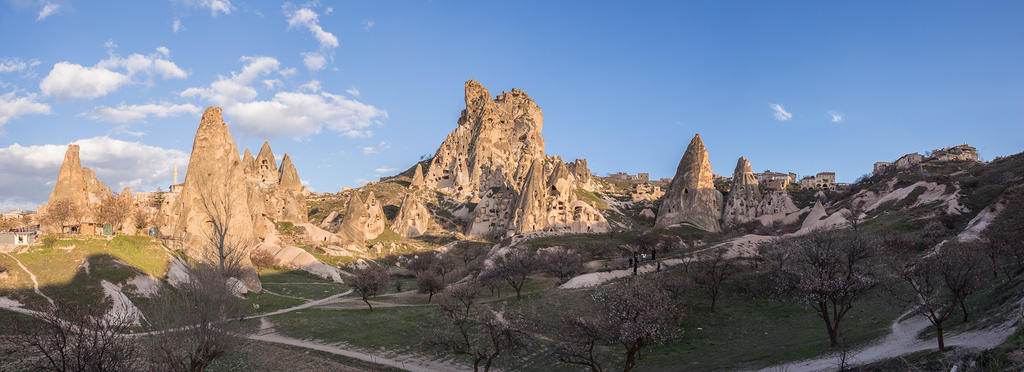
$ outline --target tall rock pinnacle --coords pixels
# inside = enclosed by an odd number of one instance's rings
[[[706,231],[720,232],[719,217],[722,202],[722,194],[714,189],[712,169],[710,164],[708,152],[699,134],[693,137],[680,161],[675,175],[670,185],[656,219],[656,227],[665,227],[683,224],[689,224]]]
[[[753,171],[750,163],[746,158],[741,156],[738,160],[735,168],[729,193],[726,199],[722,214],[722,224],[725,226],[733,226],[753,220],[758,216],[758,207],[762,198],[759,188],[759,183]]]
[[[210,106],[205,110],[196,134],[183,188],[174,208],[176,219],[172,233],[184,243],[184,247],[191,257],[210,260],[216,256],[209,240],[211,220],[217,218],[227,229],[228,241],[243,248],[242,266],[244,270],[241,280],[253,291],[261,290],[260,282],[252,267],[248,251],[255,243],[254,223],[255,219],[249,208],[249,196],[242,163],[235,143],[222,117],[222,108]]]

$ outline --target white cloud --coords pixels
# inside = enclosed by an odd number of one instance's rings
[[[277,79],[266,79],[261,82],[265,85],[264,86],[269,90],[273,90],[278,87],[279,87],[284,84],[281,80]]]
[[[55,96],[60,99],[94,98],[104,96],[115,91],[121,86],[127,84],[130,80],[129,76],[102,68],[96,67],[87,67],[67,62],[60,62],[55,64],[53,68],[40,84],[41,92],[47,96]]]
[[[379,167],[374,169],[375,173],[382,174],[394,172],[398,170],[397,168],[383,167]]]
[[[778,104],[772,104],[771,107],[774,113],[774,118],[779,121],[786,121],[791,119],[793,115],[785,110],[782,105]]]
[[[39,114],[48,115],[52,113],[50,106],[47,104],[35,101],[38,97],[34,94],[29,94],[18,98],[15,91],[0,95],[0,132],[2,132],[4,125],[12,119],[17,119],[24,115]]]
[[[835,111],[828,111],[827,114],[831,121],[834,122],[839,122],[843,121],[844,117],[843,114]]]
[[[55,96],[59,99],[97,98],[112,93],[124,85],[131,83],[134,76],[140,74],[151,76],[155,75],[167,79],[182,79],[188,76],[186,72],[170,60],[162,58],[161,54],[169,54],[169,50],[164,47],[159,47],[158,52],[149,55],[133,54],[123,58],[113,53],[106,59],[100,61],[96,66],[88,67],[64,61],[56,63],[49,73],[40,84],[40,89],[45,96]],[[108,41],[106,45],[109,50],[117,47],[112,41]]]
[[[172,25],[172,30],[174,33],[178,33],[180,31],[184,29],[184,27],[180,19],[176,18],[173,22]]]
[[[30,67],[39,64],[38,60],[25,61],[18,58],[5,57],[5,58],[0,59],[0,73],[16,72],[20,72],[25,70]]]
[[[367,146],[362,148],[364,155],[374,154],[378,153],[383,150],[392,148],[390,142],[385,141],[381,141],[378,145],[374,146]]]
[[[319,92],[323,88],[320,82],[316,80],[312,80],[308,82],[303,84],[299,88],[300,90],[313,93]]]
[[[326,68],[327,60],[324,55],[317,52],[306,52],[302,53],[303,59],[304,64],[308,70],[313,71],[317,71],[322,70],[325,66]]]
[[[60,5],[58,4],[48,2],[44,2],[44,6],[43,7],[38,14],[37,21],[40,21],[56,13],[60,10]]]
[[[238,73],[233,73],[230,78],[222,76],[208,87],[188,88],[180,94],[184,97],[200,97],[224,108],[224,113],[233,127],[252,136],[265,137],[284,136],[298,139],[321,132],[323,128],[352,137],[367,137],[372,135],[369,127],[380,124],[380,120],[387,118],[387,112],[376,107],[338,95],[322,91],[319,82],[312,81],[301,86],[298,91],[278,91],[270,99],[258,100],[258,93],[251,85],[254,78],[279,70],[278,60],[268,57],[242,57],[248,64]]]
[[[215,17],[219,14],[229,14],[234,10],[234,6],[232,5],[230,0],[180,0],[187,6],[196,8],[209,9],[211,13],[211,16]]]
[[[168,48],[164,46],[160,46],[155,49],[158,51],[158,52],[166,57],[169,57],[170,52]]]
[[[122,103],[116,107],[98,106],[89,111],[79,115],[94,120],[115,123],[134,123],[145,122],[147,118],[151,116],[161,118],[165,118],[187,114],[198,115],[201,110],[199,107],[191,104],[173,104],[167,103],[135,105],[126,105]]]
[[[358,97],[357,98],[360,96],[360,92],[356,87],[352,87],[352,88],[346,90],[347,93],[354,97]]]
[[[131,187],[133,191],[152,191],[157,185],[165,188],[171,181],[173,164],[188,165],[188,155],[183,151],[152,146],[136,142],[123,141],[103,136],[83,139],[71,142],[81,146],[80,154],[83,167],[88,167],[96,173],[98,178],[115,191],[119,191],[125,187]],[[37,205],[45,202],[55,181],[67,147],[63,144],[54,144],[23,146],[17,143],[0,149],[0,196],[0,205]]]
[[[310,31],[319,42],[321,49],[330,49],[335,48],[339,45],[337,37],[331,33],[326,31],[319,25],[318,14],[309,8],[302,8],[292,11],[292,7],[290,3],[286,3],[283,7],[284,14],[288,17],[289,28],[296,27],[305,27]]]
[[[363,28],[364,30],[368,30],[374,26],[375,24],[375,22],[374,21],[366,20],[363,23]]]

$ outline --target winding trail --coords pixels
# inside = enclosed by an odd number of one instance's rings
[[[36,277],[27,267],[22,264],[22,262],[12,255],[6,252],[2,252],[6,255],[15,261],[20,267],[23,270],[28,274],[33,283],[34,292],[43,297],[52,305],[54,305],[53,299],[48,296],[44,294],[40,291],[38,282]]]
[[[255,334],[245,335],[246,339],[280,344],[309,349],[340,355],[373,363],[415,372],[448,371],[463,371],[467,369],[450,364],[408,356],[404,356],[388,358],[329,344],[325,344],[283,336],[274,332],[272,324],[265,319],[261,319],[260,331]]]
[[[918,315],[899,321],[910,312],[904,314],[891,324],[891,333],[879,341],[848,353],[848,365],[862,365],[930,349],[937,349],[937,338],[920,339],[916,336],[931,325],[925,317]],[[998,346],[1015,333],[1021,320],[1012,318],[1004,322],[986,328],[955,333],[946,333],[945,338],[945,345],[973,349],[986,350]],[[819,358],[792,362],[765,368],[759,371],[820,371],[838,369],[838,355],[827,355]],[[1015,306],[1024,306],[1024,297]]]

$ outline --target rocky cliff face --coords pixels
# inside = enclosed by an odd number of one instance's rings
[[[424,177],[421,165],[417,162],[415,170],[410,183],[410,189],[420,189],[424,188]]]
[[[98,180],[94,172],[88,168],[82,167],[79,154],[80,146],[72,144],[68,146],[62,165],[59,171],[57,180],[47,202],[47,206],[59,200],[68,200],[82,214],[82,222],[94,222],[94,211],[105,197],[112,193],[104,183]],[[55,231],[60,227],[54,226],[46,226],[47,231]]]
[[[364,226],[364,238],[369,240],[376,238],[382,233],[383,233],[387,223],[387,218],[383,211],[382,205],[373,192],[371,192],[365,200],[366,220]]]
[[[689,224],[701,229],[714,232],[720,231],[719,218],[722,201],[722,194],[714,189],[712,169],[710,165],[708,152],[699,135],[692,139],[679,163],[676,173],[665,196],[656,220],[656,227],[665,227],[682,224]]]
[[[265,142],[262,147],[258,156],[254,160],[247,148],[242,160],[249,198],[249,207],[254,215],[270,217],[275,220],[303,223],[307,221],[305,192],[297,171],[289,155],[285,154],[279,169],[269,143]]]
[[[423,235],[427,230],[430,218],[430,212],[415,194],[410,193],[405,196],[401,204],[399,212],[391,226],[391,229],[400,236],[411,238]]]
[[[544,141],[541,135],[543,116],[540,107],[523,91],[516,89],[503,93],[492,99],[488,91],[478,82],[471,80],[465,83],[465,107],[459,120],[459,125],[446,139],[437,151],[424,178],[424,185],[447,194],[460,201],[478,203],[472,212],[465,233],[475,237],[503,237],[513,234],[540,230],[582,232],[608,230],[607,222],[595,208],[577,199],[576,189],[590,186],[590,173],[584,158],[567,164],[557,157],[550,157],[544,154]]]
[[[242,264],[246,269],[242,280],[251,290],[260,291],[261,286],[249,259],[249,251],[257,243],[254,228],[256,218],[250,210],[249,196],[244,169],[236,145],[222,117],[222,110],[218,107],[208,107],[205,111],[196,134],[184,185],[174,207],[173,235],[183,243],[183,249],[192,257],[213,260],[214,254],[208,240],[211,218],[217,218],[227,226],[229,242],[245,247],[247,251],[243,253]]]
[[[486,88],[476,81],[470,80],[465,83],[465,108],[462,112],[456,129],[446,138],[433,157],[424,181],[426,186],[438,189],[462,201],[477,201],[492,187],[511,185],[518,190],[533,161],[544,157],[544,142],[541,134],[543,119],[540,107],[523,91],[516,89],[503,93],[493,100]]]
[[[744,157],[739,157],[732,179],[732,184],[723,209],[722,218],[722,225],[727,227],[741,224],[752,220],[757,217],[757,207],[761,201],[761,195],[759,187],[759,183],[753,172],[750,162]]]

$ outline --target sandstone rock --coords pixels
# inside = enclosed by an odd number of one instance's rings
[[[258,167],[255,159],[249,150],[245,148],[244,153],[242,160],[243,164],[243,170],[247,177],[251,177],[254,178],[258,177]]]
[[[773,191],[764,195],[757,207],[757,216],[779,214],[789,214],[800,210],[795,205],[789,193],[784,191]]]
[[[424,177],[421,165],[417,162],[415,169],[414,174],[411,180],[410,185],[410,189],[420,189],[424,187]]]
[[[281,246],[271,243],[265,242],[258,245],[256,249],[269,253],[273,258],[276,265],[305,271],[318,276],[322,278],[331,280],[335,282],[342,282],[338,269],[323,263],[306,251],[300,248],[293,246]]]
[[[413,194],[406,194],[401,204],[399,212],[390,228],[396,233],[401,236],[410,238],[422,235],[427,231],[430,217],[430,212],[422,202]]]
[[[541,108],[523,91],[515,89],[492,99],[486,88],[476,81],[470,80],[465,83],[465,108],[462,112],[457,128],[448,136],[435,153],[424,180],[427,187],[435,188],[452,195],[460,201],[477,201],[490,188],[508,184],[517,188],[525,177],[533,160],[544,157],[544,143],[541,133],[543,121]]]
[[[345,242],[360,245],[367,239],[365,231],[367,222],[367,211],[366,206],[360,198],[357,192],[353,192],[349,199],[343,219],[339,230],[339,234]]]
[[[539,159],[535,159],[530,167],[526,177],[526,183],[517,199],[512,222],[514,230],[517,233],[542,230],[547,223],[545,214],[547,208],[545,195],[546,187],[544,180],[543,169],[543,162]]]
[[[285,154],[281,164],[280,171],[279,186],[286,191],[301,191],[303,187],[297,171],[288,154]]]
[[[381,203],[375,196],[371,191],[365,202],[366,214],[367,219],[365,225],[364,233],[365,239],[373,239],[379,236],[385,229],[387,222],[387,218],[383,211]]]
[[[751,167],[750,163],[746,158],[741,156],[738,160],[732,179],[732,184],[728,196],[725,200],[722,216],[722,224],[727,227],[742,224],[755,219],[758,215],[758,207],[762,199],[759,187],[759,183]]]
[[[712,171],[707,150],[698,134],[692,139],[679,163],[676,173],[670,185],[658,214],[655,227],[667,227],[685,223],[707,231],[715,232],[720,231],[719,218],[723,195],[714,188]]]
[[[662,197],[665,193],[660,187],[647,183],[639,183],[634,185],[632,192],[630,194],[631,200],[641,200],[654,201]]]
[[[263,183],[274,182],[279,179],[278,170],[276,160],[268,142],[265,141],[256,157],[257,171],[258,176]]]
[[[238,150],[227,126],[222,120],[222,110],[218,107],[208,107],[205,111],[196,134],[184,185],[174,208],[173,235],[181,240],[188,255],[201,259],[211,259],[213,255],[212,248],[206,238],[209,233],[211,215],[225,222],[228,232],[228,241],[246,248],[241,263],[246,269],[242,280],[250,290],[258,291],[262,288],[249,259],[249,253],[257,240],[254,231],[255,219],[249,208],[249,194]]]
[[[59,171],[57,181],[49,197],[49,203],[65,199],[70,200],[72,204],[80,210],[84,210],[88,208],[88,187],[81,164],[79,155],[80,145],[68,145],[62,165]]]
[[[323,219],[320,225],[321,228],[327,229],[332,227],[335,223],[338,218],[339,214],[338,215],[337,211],[332,211],[328,216]]]

